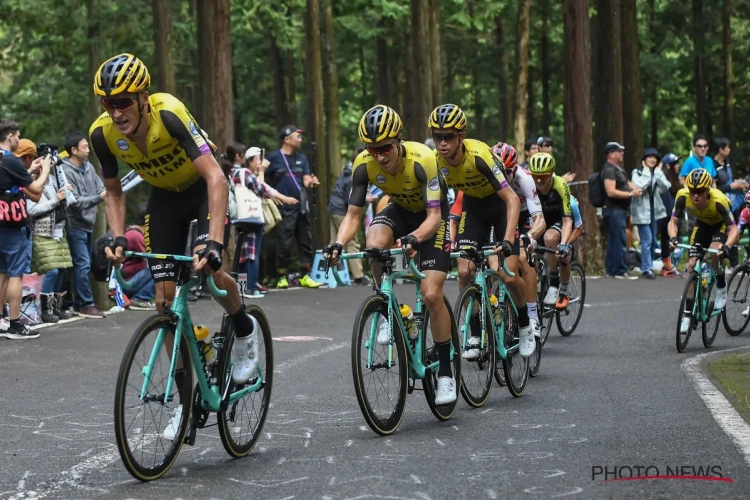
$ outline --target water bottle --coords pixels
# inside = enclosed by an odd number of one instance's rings
[[[708,280],[710,275],[710,271],[707,264],[706,263],[702,263],[701,270],[701,278],[702,287],[707,287]]]
[[[404,325],[407,331],[410,340],[416,339],[417,335],[417,325],[412,311],[410,307],[405,304],[400,304],[400,311]]]
[[[196,339],[198,342],[199,351],[203,354],[207,366],[210,366],[216,360],[216,350],[214,349],[212,339],[213,335],[207,327],[203,325],[196,325],[194,328],[194,332]]]
[[[497,297],[494,295],[490,295],[490,302],[493,313],[494,320],[496,325],[499,325],[501,321],[500,311],[499,310]]]

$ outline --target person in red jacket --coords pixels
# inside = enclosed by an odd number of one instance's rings
[[[155,283],[147,264],[146,259],[132,257],[125,260],[122,266],[123,277],[132,284],[132,289],[123,291],[130,299],[130,308],[136,310],[155,310],[156,308],[152,301],[155,295]],[[144,236],[147,204],[143,202],[138,209],[135,224],[127,228],[124,235],[127,240],[129,251],[146,252]]]

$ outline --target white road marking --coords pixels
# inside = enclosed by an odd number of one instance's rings
[[[279,364],[274,369],[274,373],[279,374],[284,372],[288,368],[299,365],[309,360],[340,349],[350,346],[350,343],[339,343],[316,351],[310,352]]]
[[[727,435],[731,438],[748,465],[750,465],[750,427],[732,406],[722,393],[702,372],[700,365],[704,357],[717,353],[704,353],[684,360],[681,365],[682,370],[689,378],[693,386],[711,413],[713,417]],[[719,351],[723,354],[736,351],[747,350],[747,346]]]
[[[435,439],[435,440],[439,445],[444,446],[446,445],[439,439]]]
[[[637,305],[650,304],[654,303],[654,300],[637,300],[635,301],[623,301],[611,302],[589,303],[584,303],[584,308],[598,307],[619,306],[626,306]],[[671,298],[667,297],[667,298],[660,299],[660,303],[664,303],[679,302],[680,298]]]
[[[17,490],[18,492],[22,492],[25,490],[25,486],[26,480],[29,475],[30,471],[26,471],[23,475],[21,479],[19,481],[17,486]]]

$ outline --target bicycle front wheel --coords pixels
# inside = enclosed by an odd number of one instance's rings
[[[463,361],[461,373],[461,395],[469,406],[476,408],[483,406],[488,399],[491,387],[496,355],[495,338],[493,329],[494,321],[485,310],[484,313],[487,332],[485,335],[486,341],[484,346],[472,347],[470,351],[465,344],[471,337],[470,319],[474,309],[481,309],[481,292],[475,285],[467,285],[459,294],[455,307],[454,316],[456,317],[460,343],[465,345],[460,352],[462,356],[466,353],[472,354]]]
[[[131,475],[141,481],[150,481],[160,478],[170,469],[177,457],[190,421],[193,395],[193,371],[186,337],[182,335],[176,367],[183,369],[182,386],[174,378],[168,395],[165,387],[169,378],[175,327],[170,316],[166,314],[157,314],[149,318],[138,327],[127,347],[120,366],[115,393],[114,416],[116,442],[124,465]],[[144,391],[144,373],[150,374]]]
[[[722,318],[725,329],[732,336],[737,336],[744,332],[750,322],[750,267],[743,263],[730,277],[727,284],[728,290],[728,297],[726,306],[722,314]]]
[[[547,273],[547,268],[542,259],[537,269],[538,282],[537,309],[539,317],[539,324],[541,332],[541,344],[545,344],[549,336],[555,314],[555,306],[545,306],[543,301],[549,287],[549,279]]]
[[[702,322],[702,339],[703,343],[706,348],[711,347],[717,335],[719,325],[721,321],[721,313],[717,314],[714,314],[714,305],[716,288],[716,284],[712,282],[708,287],[706,295],[701,299],[706,301],[706,308],[707,321]]]
[[[217,415],[220,438],[225,449],[232,457],[238,458],[246,456],[251,452],[261,434],[269,409],[273,378],[273,351],[270,325],[264,311],[258,305],[251,305],[246,308],[246,312],[257,320],[261,332],[257,332],[258,354],[256,373],[247,383],[240,386],[233,382],[231,376],[232,371],[231,348],[235,340],[234,326],[231,320],[226,322],[228,326],[225,344],[219,362],[219,373],[225,374],[221,386],[222,394],[232,394],[250,386],[258,385],[257,389],[246,394]]]
[[[502,361],[505,377],[509,391],[514,397],[519,397],[523,394],[529,375],[529,358],[525,358],[521,357],[519,347],[519,332],[518,319],[509,294],[506,294],[502,305],[504,309],[505,322],[504,335],[505,348],[508,350],[506,359]]]
[[[407,354],[403,335],[396,317],[393,318],[392,342],[384,346],[377,342],[378,330],[383,322],[387,323],[388,305],[385,299],[379,295],[372,295],[362,304],[357,314],[353,329],[351,358],[355,393],[361,410],[366,422],[374,432],[380,435],[389,435],[396,431],[403,417],[407,393],[408,383]]]
[[[529,374],[532,378],[537,376],[540,368],[542,355],[542,347],[543,345],[540,338],[535,336],[534,338],[536,346],[535,351],[529,359]]]
[[[442,421],[450,419],[454,414],[458,399],[451,403],[443,405],[435,405],[438,377],[438,370],[427,369],[423,380],[422,380],[425,397],[430,408],[435,417]],[[451,332],[452,354],[451,371],[456,383],[461,383],[461,348],[455,319],[447,297],[443,294],[443,300],[449,316]],[[438,353],[429,326],[430,314],[425,308],[423,332],[425,337],[422,363],[426,366],[439,361]]]
[[[570,300],[566,308],[556,313],[556,321],[559,332],[563,336],[570,336],[575,330],[580,321],[584,306],[586,287],[586,282],[584,270],[581,264],[573,261],[570,265],[570,281],[568,287],[568,292],[570,296]]]
[[[694,271],[688,275],[683,293],[681,299],[677,321],[676,336],[676,344],[677,350],[680,354],[685,350],[696,321],[694,314],[697,308],[695,302],[691,310],[686,310],[687,306],[688,294],[692,286],[693,289],[693,296],[697,296],[697,288],[699,285],[700,275]],[[686,331],[682,333],[682,321],[687,318],[691,320]]]

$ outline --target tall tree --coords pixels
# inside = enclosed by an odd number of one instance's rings
[[[295,122],[290,113],[288,105],[291,101],[287,95],[285,72],[286,63],[282,52],[277,43],[276,36],[272,34],[268,37],[270,45],[270,58],[272,73],[274,92],[274,98],[276,121],[275,126],[281,127],[287,124]]]
[[[172,94],[176,94],[176,85],[174,67],[172,56],[171,21],[169,0],[152,0],[154,35],[155,48],[158,72],[158,86],[160,91],[166,92]]]
[[[433,101],[432,105],[436,106],[441,104],[442,84],[442,66],[441,57],[440,24],[439,0],[429,0],[429,5],[430,15],[428,21],[428,25],[430,36],[429,45],[430,43],[430,57],[432,81],[432,93]]]
[[[708,109],[707,105],[705,65],[705,46],[704,33],[706,29],[706,20],[702,14],[703,6],[702,0],[692,0],[692,27],[694,58],[694,78],[696,105],[696,124],[698,133],[708,134],[708,124],[707,115]]]
[[[496,38],[497,60],[499,68],[499,73],[497,82],[499,99],[499,126],[498,135],[501,141],[508,141],[510,133],[510,118],[511,114],[510,101],[509,97],[510,93],[508,82],[509,63],[505,46],[505,20],[504,18],[507,8],[502,10],[495,19],[496,31]]]
[[[654,148],[658,148],[658,94],[657,94],[659,78],[650,77],[647,85],[648,91],[648,98],[650,113],[650,136],[649,145]],[[648,24],[650,33],[656,33],[658,28],[656,20],[656,11],[655,0],[648,0]],[[651,48],[650,52],[653,60],[657,60],[660,49],[660,42],[654,37],[652,37],[651,44]]]
[[[473,100],[474,122],[471,127],[473,136],[483,140],[485,139],[484,114],[484,110],[482,96],[482,86],[480,82],[480,76],[482,72],[480,55],[479,54],[479,46],[474,49],[470,58],[471,64],[471,76],[473,95]],[[469,15],[472,20],[470,29],[471,39],[470,43],[477,44],[479,36],[476,22],[474,20],[476,0],[471,0],[468,5]]]
[[[514,143],[517,150],[520,153],[524,151],[524,147],[526,128],[527,94],[529,47],[529,28],[530,6],[531,0],[518,0],[517,22],[516,23],[517,30],[514,75],[515,73],[514,108]]]
[[[413,103],[413,109],[407,109],[405,119],[408,130],[408,136],[410,140],[421,142],[427,137],[426,125],[428,117],[434,106],[432,73],[429,28],[429,22],[432,16],[430,0],[411,0],[411,25],[410,40],[411,44],[410,59],[410,76],[409,80],[411,99]]]
[[[393,107],[398,105],[392,99],[391,85],[393,68],[392,63],[389,59],[389,35],[384,33],[376,38],[376,56],[378,72],[377,71],[378,83],[378,90],[377,99],[378,103],[384,104]],[[378,20],[378,29],[387,30],[388,23],[384,17]]]
[[[724,71],[723,86],[723,107],[722,122],[723,134],[731,140],[733,139],[734,120],[733,113],[733,92],[732,81],[733,77],[732,60],[732,37],[731,16],[733,4],[732,0],[723,0],[722,5],[722,63]]]
[[[604,149],[608,141],[624,141],[622,98],[621,31],[620,0],[597,0],[596,30],[597,34],[595,85],[594,101],[595,105],[595,161],[599,164],[603,163],[605,158]]]
[[[622,60],[623,91],[622,98],[625,156],[625,164],[629,170],[640,164],[639,160],[643,151],[643,97],[640,67],[637,11],[636,0],[621,0]]]
[[[328,160],[327,167],[328,184],[324,187],[321,183],[322,191],[321,195],[326,201],[341,170],[341,136],[339,110],[339,81],[335,58],[334,43],[333,15],[332,11],[331,0],[322,0],[324,22],[323,41],[324,65],[325,111],[326,148]]]
[[[551,119],[550,110],[550,77],[549,54],[549,12],[551,7],[548,0],[542,0],[540,7],[542,18],[542,24],[540,46],[541,70],[540,74],[542,89],[542,131],[545,136],[549,136],[550,132]]]
[[[297,124],[299,120],[298,117],[296,97],[297,96],[296,87],[296,60],[295,51],[287,49],[285,50],[286,56],[286,63],[284,67],[285,82],[288,90],[287,93],[287,108],[290,118],[289,123]]]
[[[565,83],[564,92],[565,156],[571,171],[575,172],[580,179],[587,179],[594,170],[593,141],[592,132],[590,53],[589,0],[565,0],[563,5],[564,11],[564,48],[565,60],[564,79]],[[598,269],[603,266],[602,243],[596,211],[589,201],[586,186],[582,189],[578,189],[576,193],[586,229],[586,244],[581,245],[582,259],[590,269]]]

